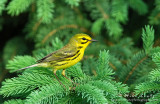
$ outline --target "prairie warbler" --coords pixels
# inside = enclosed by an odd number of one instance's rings
[[[65,78],[70,79],[65,76],[65,69],[71,66],[72,66],[78,62],[83,58],[84,52],[86,48],[92,41],[97,41],[93,39],[89,36],[85,34],[80,33],[82,34],[77,34],[70,39],[69,43],[62,48],[49,54],[43,58],[37,61],[37,64],[32,65],[18,70],[21,70],[33,67],[48,67],[53,68],[53,70],[54,74],[60,83],[61,83],[56,75],[56,71],[60,69],[63,69],[62,74]]]

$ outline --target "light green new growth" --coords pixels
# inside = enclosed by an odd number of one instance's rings
[[[143,47],[145,49],[145,53],[148,54],[149,54],[152,49],[154,41],[154,32],[153,27],[150,27],[149,25],[144,27],[146,28],[144,29],[143,29],[142,33]]]
[[[114,74],[112,70],[110,69],[109,64],[109,51],[106,52],[105,49],[104,51],[100,51],[98,63],[96,69],[97,76],[95,77],[98,79],[102,79],[107,80],[105,79],[109,80],[111,77],[110,76]]]

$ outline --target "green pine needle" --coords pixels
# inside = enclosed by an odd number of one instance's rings
[[[159,91],[160,89],[160,84],[159,84],[152,82],[146,82],[142,83],[137,86],[136,85],[135,92],[137,95],[140,94],[144,94],[149,93],[153,91]]]
[[[16,15],[16,16],[25,11],[26,11],[33,1],[34,0],[12,0],[7,7],[8,13],[9,14],[13,16]]]
[[[156,52],[158,53],[154,53],[152,57],[152,59],[155,63],[157,66],[158,67],[160,68],[160,52]]]
[[[122,28],[120,24],[116,21],[112,19],[107,19],[105,22],[106,29],[107,29],[110,36],[115,36],[113,37],[117,38],[121,36]]]
[[[96,34],[100,34],[103,24],[104,20],[105,19],[101,18],[99,19],[98,19],[93,23],[91,31]]]
[[[51,22],[53,18],[54,7],[55,7],[54,3],[50,0],[37,0],[37,16],[38,20],[42,20],[42,23],[51,23]]]
[[[148,103],[147,101],[146,104],[159,104],[160,102],[160,92],[158,93],[154,95],[152,95],[154,96],[150,98]]]
[[[146,4],[143,0],[129,0],[129,4],[132,9],[136,11],[141,15],[146,14],[148,12],[148,8]]]
[[[27,97],[26,104],[53,104],[55,103],[65,95],[67,94],[68,90],[64,90],[63,86],[59,84],[52,84],[45,86],[39,89],[39,91],[37,90],[33,92]],[[68,89],[70,88],[65,88]]]
[[[112,78],[109,76],[115,74],[113,73],[111,68],[109,66],[109,60],[110,54],[109,56],[109,51],[106,52],[106,50],[102,51],[100,51],[99,58],[98,62],[96,63],[98,63],[96,69],[97,76],[95,77],[98,79],[107,79],[108,80]]]
[[[53,84],[57,83],[57,82],[56,78],[54,81],[53,78],[46,75],[42,75],[37,73],[26,73],[22,75],[18,75],[20,76],[15,78],[9,79],[8,79],[4,82],[1,84],[3,85],[0,91],[0,94],[6,96],[10,96],[23,94],[27,94],[27,93],[32,91],[36,88],[38,88],[47,84],[49,84],[53,83]]]
[[[6,101],[5,100],[4,104],[25,104],[25,101],[20,99],[14,99]]]
[[[149,25],[144,27],[146,28],[144,29],[143,29],[142,33],[143,47],[145,50],[146,54],[149,54],[152,48],[154,41],[154,32],[153,27],[150,27]]]
[[[26,56],[28,55],[24,56],[18,56],[14,57],[14,59],[13,60],[9,60],[9,61],[6,67],[8,69],[10,69],[10,72],[14,72],[19,69],[29,66],[35,64],[36,60],[36,59],[30,56]]]
[[[77,86],[75,90],[80,97],[81,95],[83,99],[87,98],[87,102],[89,102],[91,104],[104,104],[108,102],[104,95],[102,90],[101,90],[96,87],[89,84],[85,84],[83,85]]]

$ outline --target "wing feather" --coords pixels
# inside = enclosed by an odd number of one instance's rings
[[[38,63],[47,62],[61,60],[67,58],[72,57],[77,54],[76,50],[78,49],[75,47],[70,47],[68,48],[67,46],[63,48],[53,52],[49,54],[41,59],[37,61]]]

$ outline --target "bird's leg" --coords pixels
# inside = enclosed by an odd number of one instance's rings
[[[54,69],[53,72],[58,82],[66,89],[65,87],[60,81],[56,74],[57,69]]]
[[[73,83],[73,81],[67,77],[65,75],[65,69],[63,69],[62,74],[65,78],[69,80]]]

